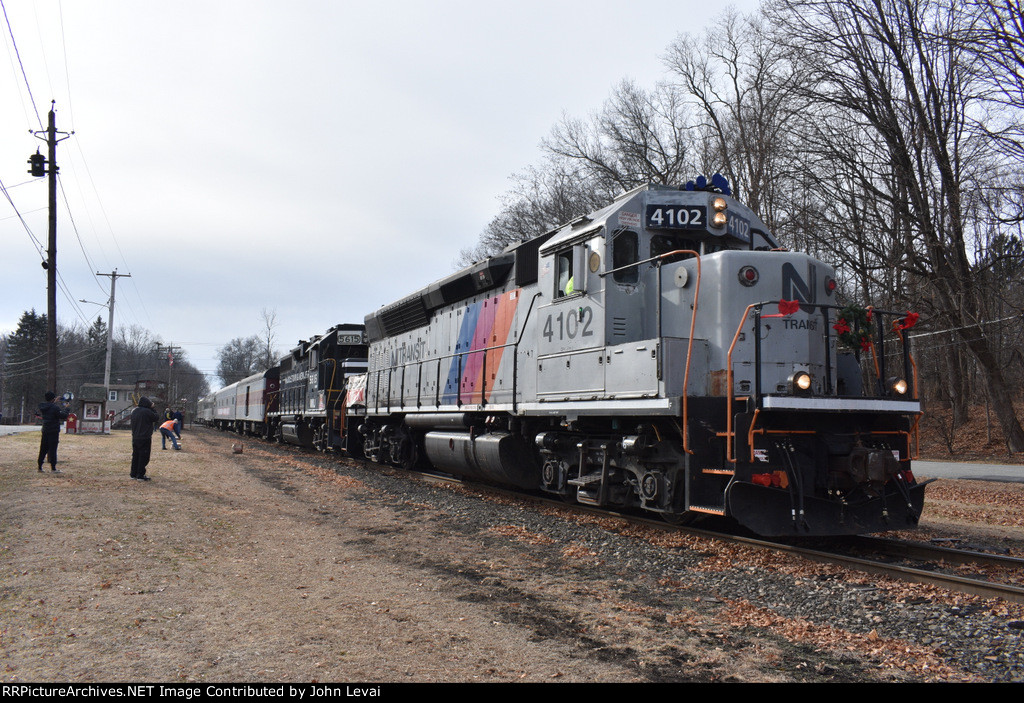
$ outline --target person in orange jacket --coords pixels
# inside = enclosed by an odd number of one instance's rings
[[[166,440],[169,438],[172,442],[173,448],[178,451],[181,448],[178,444],[174,433],[175,425],[174,419],[171,419],[164,422],[160,425],[160,430],[162,437],[162,449],[166,451]]]

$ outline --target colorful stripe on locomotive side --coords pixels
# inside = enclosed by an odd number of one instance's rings
[[[443,396],[444,404],[480,404],[488,401],[493,391],[493,382],[500,364],[514,319],[521,292],[517,289],[467,305],[451,362]]]

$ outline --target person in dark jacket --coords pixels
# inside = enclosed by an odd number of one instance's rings
[[[42,418],[42,432],[38,460],[38,471],[42,473],[44,461],[48,455],[52,473],[62,473],[56,468],[57,458],[57,448],[60,434],[61,422],[67,418],[69,413],[65,406],[58,405],[53,402],[56,396],[51,390],[45,393],[45,402],[39,404],[36,415]]]
[[[151,479],[146,475],[146,468],[149,462],[151,453],[153,431],[160,417],[153,409],[153,403],[146,397],[141,397],[136,408],[131,412],[130,423],[132,434],[132,448],[131,475],[132,479],[147,481]]]

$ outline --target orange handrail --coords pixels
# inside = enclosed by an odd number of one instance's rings
[[[736,461],[733,450],[733,439],[735,434],[733,430],[733,414],[732,410],[733,398],[733,369],[731,360],[734,349],[738,341],[747,317],[752,309],[763,305],[765,303],[756,303],[748,305],[744,312],[727,354],[727,367],[726,371],[727,387],[727,425],[726,429],[727,447],[727,461],[733,463]]]

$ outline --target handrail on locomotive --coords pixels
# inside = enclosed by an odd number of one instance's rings
[[[755,360],[754,365],[755,379],[752,396],[737,396],[730,390],[727,399],[727,428],[725,433],[719,433],[727,440],[727,458],[730,463],[737,461],[734,453],[736,433],[733,429],[734,403],[739,400],[750,403],[755,414],[755,420],[748,432],[748,437],[752,437],[757,416],[764,410],[761,373],[761,319],[764,306],[789,302],[780,300],[767,300],[747,305],[727,353],[727,387],[733,389],[734,375],[732,357],[737,344],[741,340],[746,322],[752,311],[754,320],[752,334]],[[904,372],[904,378],[912,379],[913,393],[906,399],[918,401],[918,385],[917,368],[911,350],[909,340],[903,336],[902,329],[896,322],[907,313],[869,308],[877,323],[877,346],[873,340],[869,347],[874,360],[876,395],[867,397],[892,398],[895,389],[885,384],[885,326],[882,321],[887,318],[894,320],[891,328],[901,341]],[[843,306],[832,304],[801,305],[801,307],[817,308],[824,317],[825,380],[822,395],[838,397],[838,384],[832,384],[831,333],[832,327],[829,310],[842,310]],[[919,421],[922,413],[917,411],[911,432],[906,433],[909,442],[912,436],[916,451],[907,459],[917,459],[919,444]],[[749,440],[748,444],[753,454],[753,442]]]

